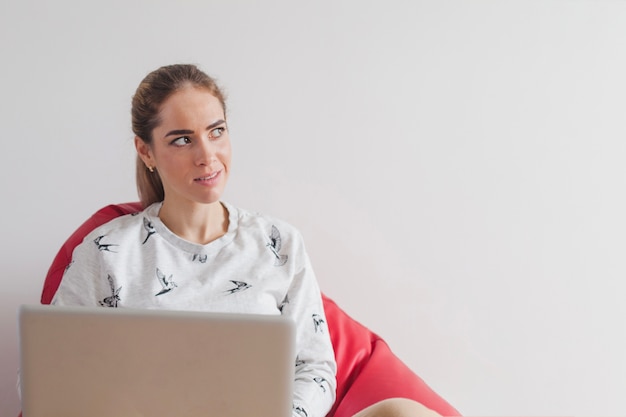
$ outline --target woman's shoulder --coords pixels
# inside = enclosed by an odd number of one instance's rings
[[[152,205],[141,211],[123,215],[112,219],[107,222],[100,225],[95,228],[85,236],[84,240],[93,240],[105,236],[109,237],[114,236],[120,238],[128,234],[136,235],[137,231],[144,229],[149,226],[152,217],[155,211],[155,205]]]
[[[229,212],[231,217],[231,222],[233,221],[232,217],[235,217],[239,231],[249,231],[258,230],[268,235],[279,233],[284,236],[292,236],[301,239],[301,233],[294,225],[287,221],[276,216],[256,211],[252,211],[244,208],[236,207],[228,203],[224,203]]]

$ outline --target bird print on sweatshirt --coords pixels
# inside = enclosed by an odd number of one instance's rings
[[[106,237],[106,235],[102,235],[93,240],[95,244],[96,244],[99,251],[115,252],[117,251],[112,250],[112,247],[118,246],[120,245],[112,244],[106,244],[101,242],[104,237]]]
[[[321,390],[325,393],[327,392],[326,385],[330,386],[329,385],[326,379],[322,377],[314,377],[313,380],[317,383]]]
[[[315,331],[316,333],[321,332],[323,332],[323,328],[322,326],[325,322],[323,318],[318,314],[313,314],[312,317],[314,325]]]
[[[288,304],[289,304],[289,298],[287,293],[284,298],[283,300],[278,307],[278,308],[282,315],[284,307]]]
[[[294,406],[293,409],[298,415],[304,417],[308,417],[308,414],[304,408],[300,406]]]
[[[74,263],[74,259],[72,259],[65,268],[65,272],[67,272],[71,267]]]
[[[119,294],[122,287],[116,289],[114,281],[112,276],[108,274],[107,278],[111,291],[111,296],[105,297],[99,304],[104,307],[110,307],[114,308],[118,307],[118,303],[120,300]]]
[[[145,244],[152,235],[156,233],[156,229],[154,227],[152,223],[148,218],[144,217],[143,220],[143,226],[147,233],[147,235],[142,244]]]
[[[192,258],[192,262],[206,263],[208,256],[207,254],[194,254]]]
[[[279,254],[282,247],[281,235],[279,231],[276,226],[272,225],[271,230],[269,237],[269,241],[266,245],[270,250],[276,258],[274,265],[277,266],[281,266],[285,264],[288,259],[288,255],[283,255]]]
[[[245,282],[233,280],[228,281],[235,285],[235,287],[227,290],[228,293],[231,294],[237,293],[248,289],[252,286],[251,285]]]
[[[157,278],[163,289],[154,296],[159,296],[169,292],[178,286],[172,279],[172,274],[168,277],[157,267],[156,272]]]

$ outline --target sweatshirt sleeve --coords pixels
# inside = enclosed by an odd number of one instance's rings
[[[324,417],[333,405],[336,393],[336,366],[333,349],[329,334],[320,291],[307,254],[302,244],[298,250],[302,261],[302,267],[297,269],[283,306],[282,314],[291,318],[296,324],[296,361],[293,404],[293,417]]]
[[[114,277],[103,273],[102,260],[97,243],[93,242],[93,237],[89,235],[74,250],[71,261],[64,273],[60,284],[52,300],[52,304],[59,305],[66,305],[105,306],[106,301],[115,302],[116,291]]]

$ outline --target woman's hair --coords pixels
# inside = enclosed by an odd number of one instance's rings
[[[152,132],[161,122],[159,113],[162,105],[172,94],[186,86],[190,86],[205,89],[219,100],[225,113],[226,113],[225,97],[213,78],[198,69],[195,65],[185,64],[176,64],[162,67],[148,74],[140,83],[132,100],[132,129],[135,135],[148,145],[152,144]],[[164,191],[161,179],[157,171],[151,171],[137,154],[136,165],[136,180],[139,197],[144,207],[164,199]]]

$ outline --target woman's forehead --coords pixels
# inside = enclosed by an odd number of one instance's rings
[[[206,89],[191,87],[185,87],[178,90],[165,100],[161,106],[159,113],[161,121],[161,124],[171,122],[191,122],[195,121],[200,122],[211,122],[217,119],[224,119],[225,116],[222,104],[219,99]]]

